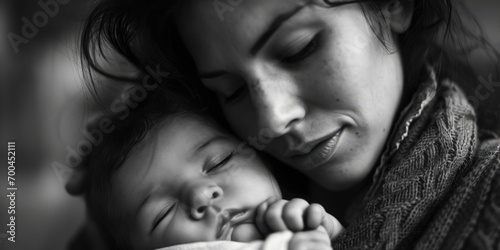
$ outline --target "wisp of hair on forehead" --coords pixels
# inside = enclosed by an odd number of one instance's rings
[[[414,9],[413,19],[407,31],[401,35],[400,44],[398,48],[386,41],[383,35],[378,32],[387,20],[385,8],[392,0],[365,0],[341,1],[317,0],[319,5],[333,8],[340,4],[359,4],[373,30],[390,53],[398,50],[402,55],[405,79],[405,88],[415,88],[428,64],[434,67],[438,78],[448,78],[458,83],[467,91],[472,91],[479,83],[477,75],[471,67],[468,56],[472,50],[482,50],[490,57],[493,77],[499,77],[500,63],[500,55],[488,42],[476,20],[459,0],[401,0],[405,1],[413,1]],[[175,21],[176,13],[190,1],[144,0],[104,0],[98,2],[86,21],[81,40],[81,53],[83,62],[87,67],[87,72],[96,72],[107,77],[120,79],[120,76],[112,75],[101,67],[96,59],[103,56],[103,47],[110,48],[123,56],[139,69],[143,69],[149,65],[159,65],[172,72],[172,77],[185,79],[186,87],[202,86],[196,75],[196,68],[181,40],[176,29]],[[99,87],[99,82],[88,81],[88,88],[97,96]],[[204,92],[210,102],[214,103],[215,98],[208,92]],[[480,127],[482,122],[483,108],[480,104],[479,111]],[[496,125],[496,121],[488,120],[488,124]],[[462,20],[467,19],[467,26]]]

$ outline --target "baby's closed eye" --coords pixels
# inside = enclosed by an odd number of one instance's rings
[[[152,230],[151,228],[151,233],[154,231],[163,220],[165,218],[172,212],[175,207],[176,203],[174,202],[169,202],[158,212],[154,220],[153,221]]]

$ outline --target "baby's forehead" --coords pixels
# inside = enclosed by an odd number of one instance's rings
[[[112,181],[112,186],[119,186],[118,192],[130,193],[129,189],[135,189],[145,185],[144,177],[152,173],[149,173],[162,164],[163,168],[162,171],[166,172],[170,169],[166,166],[176,163],[183,164],[198,156],[197,150],[204,145],[218,138],[225,138],[225,140],[236,140],[236,138],[222,129],[214,122],[209,119],[193,115],[187,115],[165,119],[157,123],[145,136],[139,144],[131,151],[126,160],[113,176]]]
[[[184,141],[185,144],[196,144],[196,142],[205,140],[209,137],[211,137],[223,135],[229,137],[233,136],[226,130],[225,130],[209,117],[193,114],[174,116],[169,119],[164,119],[157,124],[153,130],[149,133],[151,137],[164,138],[171,140],[179,140]]]

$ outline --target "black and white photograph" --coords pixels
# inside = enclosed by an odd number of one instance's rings
[[[0,142],[3,146],[0,176],[0,250],[445,250],[500,250],[500,0],[0,0]]]

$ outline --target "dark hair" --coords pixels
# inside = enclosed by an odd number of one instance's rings
[[[439,80],[448,79],[458,84],[467,93],[474,93],[475,88],[480,85],[476,69],[471,65],[469,56],[472,51],[480,50],[486,54],[488,63],[491,67],[488,72],[497,79],[500,75],[500,54],[487,40],[481,27],[475,18],[461,1],[457,0],[401,0],[405,1],[414,2],[414,11],[412,21],[407,31],[401,36],[399,48],[402,57],[405,76],[404,80],[406,89],[411,93],[415,91],[418,83],[423,81],[422,77],[427,77],[421,72],[427,70],[426,64],[432,66]],[[387,21],[381,6],[391,0],[361,0],[365,16],[373,27]],[[492,117],[487,102],[471,103],[478,113],[478,125],[484,129],[500,131],[498,124],[498,117]],[[381,35],[377,34],[381,42],[391,51],[390,47]]]
[[[113,131],[102,136],[102,140],[85,159],[81,167],[86,168],[86,175],[84,195],[87,208],[91,218],[95,220],[101,230],[103,230],[104,238],[111,249],[128,249],[128,239],[122,230],[126,227],[120,217],[119,207],[113,205],[111,194],[112,188],[110,181],[113,175],[127,159],[132,151],[158,123],[166,119],[182,116],[196,116],[211,119],[201,108],[198,103],[182,94],[160,88],[153,91],[148,91],[146,98],[126,114],[106,114],[94,121],[95,127],[99,126],[100,122],[106,119]],[[92,130],[93,126],[89,124],[88,129]],[[131,88],[129,92],[135,89]]]
[[[208,98],[207,105],[215,107],[211,93],[204,90],[196,76],[194,64],[182,42],[174,24],[175,15],[186,1],[152,0],[103,0],[98,2],[86,21],[81,39],[81,54],[82,62],[89,77],[88,87],[98,100],[101,82],[95,81],[94,74],[118,80],[136,83],[140,81],[111,73],[102,66],[99,59],[106,56],[107,49],[111,48],[126,59],[137,68],[144,71],[146,66],[158,65],[164,70],[172,73],[171,77],[179,88],[186,90],[193,96],[204,96]],[[427,64],[434,66],[438,77],[451,79],[459,84],[466,90],[471,90],[479,84],[478,80],[468,61],[468,53],[475,49],[482,49],[499,61],[499,55],[486,40],[480,27],[464,6],[457,0],[400,0],[404,1],[414,1],[414,13],[411,25],[401,37],[399,49],[402,56],[405,75],[405,88],[414,88]],[[144,136],[151,127],[155,118],[177,111],[164,109],[173,106],[167,103],[162,104],[161,95],[157,95],[154,101],[148,102],[131,114],[129,121],[118,127],[115,131],[92,156],[96,164],[90,164],[92,182],[96,184],[87,194],[87,199],[92,201],[93,195],[101,197],[94,200],[105,200],[106,190],[111,173],[125,160],[128,153]],[[386,20],[382,7],[392,0],[357,0],[350,3],[359,3],[374,32],[377,32]],[[105,206],[91,201],[90,210],[104,212]],[[393,50],[392,46],[384,39],[383,35],[376,33],[389,52]],[[463,22],[462,17],[470,17],[473,27],[469,27]],[[337,2],[317,0],[333,7]],[[480,126],[485,116],[479,111]],[[499,65],[497,60],[494,65],[497,74]],[[170,102],[172,98],[165,98],[164,102]],[[103,221],[104,227],[109,224]],[[490,123],[497,126],[496,121]],[[216,109],[215,114],[220,116]]]
[[[194,64],[177,33],[174,23],[175,15],[185,2],[181,1],[149,0],[144,1],[124,0],[104,0],[97,4],[87,20],[82,37],[82,59],[89,68],[110,77],[120,77],[110,75],[96,63],[96,59],[103,45],[109,46],[122,55],[139,68],[149,65],[154,65],[158,64],[170,68],[178,76],[201,85],[196,77]],[[469,92],[480,83],[471,67],[467,56],[473,49],[482,49],[496,61],[490,64],[495,66],[494,77],[498,77],[500,55],[496,50],[486,41],[480,26],[459,0],[400,0],[404,1],[414,1],[414,13],[411,25],[401,38],[400,51],[402,55],[405,75],[405,88],[414,88],[427,64],[434,66],[438,79],[447,78],[456,82]],[[353,0],[346,3],[359,3],[374,32],[377,32],[386,20],[383,10],[383,6],[392,0]],[[327,0],[316,0],[332,7],[340,3]],[[391,51],[391,47],[381,34],[377,34],[382,43]],[[465,16],[470,18],[472,27],[467,27],[462,20]],[[95,82],[88,87],[96,92],[98,86]]]

